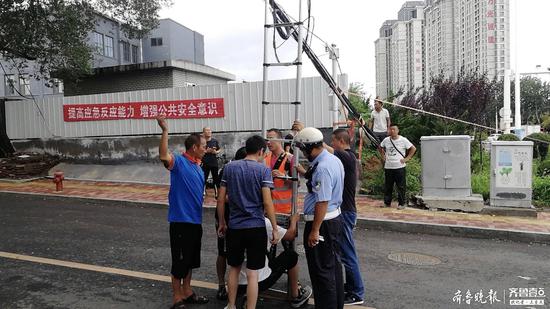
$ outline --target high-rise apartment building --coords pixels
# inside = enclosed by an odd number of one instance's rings
[[[423,39],[423,15],[424,1],[408,1],[402,7],[398,13],[398,20],[386,20],[380,29],[380,38],[375,42],[376,56],[377,94],[383,98],[386,98],[400,90],[414,89],[423,85],[423,70],[424,62],[422,37]]]
[[[405,91],[429,84],[431,77],[441,74],[447,77],[455,77],[461,72],[470,72],[475,71],[486,74],[490,78],[502,78],[506,69],[510,69],[510,53],[509,0],[426,0],[422,5],[422,13],[413,7],[418,7],[418,2],[406,2],[398,13],[399,21],[394,24],[389,38],[391,49],[390,53],[393,60],[385,64],[391,67],[385,70],[393,73],[388,77],[378,73],[383,67],[379,53],[382,36],[375,42],[376,53],[377,83],[377,94],[383,96],[401,89]],[[419,26],[421,29],[421,43],[417,43]],[[403,19],[407,20],[407,28],[399,25]],[[396,54],[401,54],[408,53],[406,60]],[[421,51],[416,50],[417,44],[421,46]],[[423,78],[418,78],[419,69]],[[417,58],[418,54],[422,56],[420,62]],[[387,85],[386,90],[381,86]]]

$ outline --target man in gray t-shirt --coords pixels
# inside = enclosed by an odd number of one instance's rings
[[[399,129],[397,124],[391,124],[390,129],[390,136],[385,138],[380,144],[379,151],[384,161],[385,175],[385,183],[384,206],[390,208],[394,183],[397,185],[398,201],[398,209],[405,209],[406,179],[406,163],[412,158],[416,151],[415,146],[406,138],[399,135]]]
[[[372,111],[371,116],[369,122],[369,128],[373,131],[375,136],[380,142],[389,135],[390,121],[390,116],[388,110],[382,107],[382,101],[380,101],[378,95],[374,101],[374,105],[375,109]]]

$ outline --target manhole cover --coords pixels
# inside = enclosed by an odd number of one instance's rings
[[[388,255],[388,259],[396,262],[410,265],[421,266],[429,266],[441,264],[441,260],[439,258],[432,256],[415,253],[403,252],[399,252],[397,253],[392,253]]]

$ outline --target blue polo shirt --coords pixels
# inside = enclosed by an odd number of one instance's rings
[[[315,203],[322,202],[328,201],[328,205],[327,212],[333,211],[339,208],[342,202],[344,178],[344,169],[342,163],[337,157],[325,150],[323,150],[311,163],[312,166],[317,163],[318,163],[317,167],[312,176],[312,193],[306,194],[304,202],[304,214],[309,215],[313,215],[315,210]]]
[[[265,227],[264,205],[263,203],[262,188],[266,187],[273,190],[273,181],[270,169],[263,164],[252,160],[243,159],[243,160],[232,161],[225,166],[223,176],[221,182],[221,186],[226,187],[229,207],[229,214],[228,227],[231,229],[241,229]]]
[[[202,213],[204,182],[204,174],[198,163],[192,161],[184,156],[174,153],[173,156],[173,163],[170,170],[170,188],[168,197],[169,203],[168,222],[181,222],[197,224],[202,224]]]

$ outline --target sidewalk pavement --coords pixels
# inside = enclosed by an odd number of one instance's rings
[[[406,231],[413,232],[426,232],[426,226],[448,227],[455,232],[459,229],[471,229],[475,231],[486,230],[513,233],[519,232],[528,235],[538,235],[538,237],[527,237],[526,241],[539,240],[542,234],[545,243],[550,239],[550,212],[539,212],[536,218],[516,217],[441,211],[433,211],[410,208],[398,211],[395,204],[390,208],[380,208],[382,201],[359,195],[356,199],[357,210],[359,218],[367,222],[365,226],[369,228],[369,222],[377,224],[381,222],[385,224],[400,223],[418,227]],[[55,192],[55,185],[51,179],[38,179],[27,182],[14,182],[0,181],[0,192],[10,192],[96,199],[103,200],[117,200],[131,202],[162,204],[167,204],[167,197],[169,186],[148,184],[92,181],[64,180],[64,190],[60,192]],[[212,207],[216,205],[212,190],[208,190],[204,205]],[[303,205],[303,194],[299,198],[299,205]],[[495,238],[501,238],[498,234]]]

